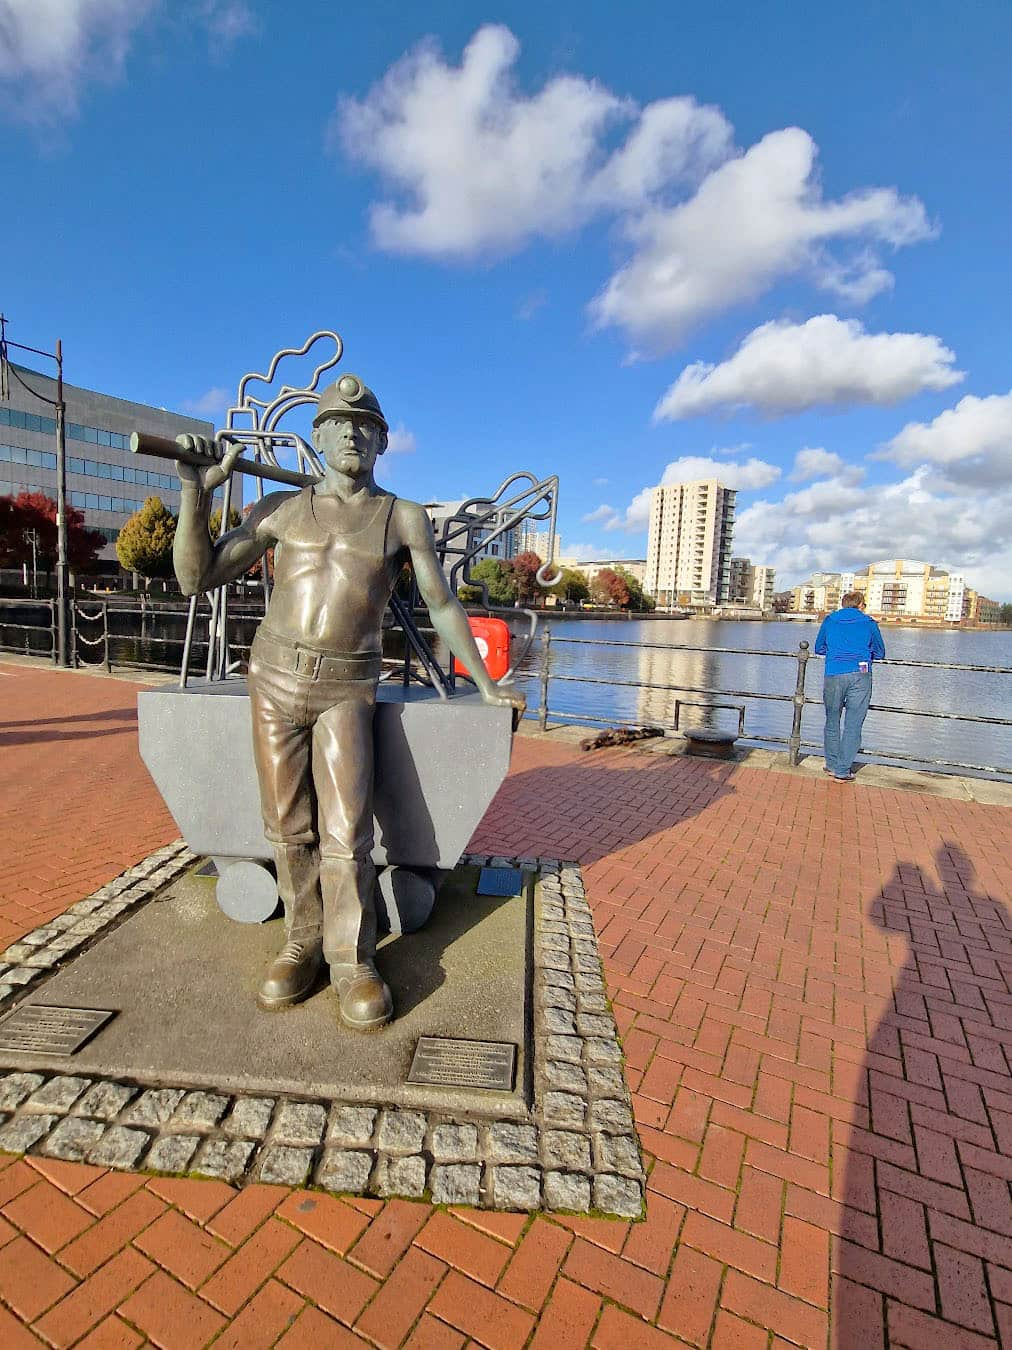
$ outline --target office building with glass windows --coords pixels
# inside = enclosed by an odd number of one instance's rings
[[[106,572],[116,565],[115,540],[128,517],[139,510],[147,496],[158,496],[175,515],[179,508],[179,480],[171,462],[130,452],[130,434],[136,430],[174,439],[181,432],[213,437],[214,427],[207,422],[63,383],[66,410],[67,502],[83,512],[86,525],[104,534],[107,542],[99,557]],[[7,400],[0,402],[0,496],[16,496],[23,491],[40,492],[57,500],[56,426],[53,405],[32,397],[14,375],[52,402],[56,397],[56,380],[47,375],[18,366],[12,369]]]

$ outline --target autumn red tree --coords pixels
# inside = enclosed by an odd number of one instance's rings
[[[32,561],[31,530],[36,534],[36,555],[39,563],[48,573],[57,563],[58,550],[56,501],[42,493],[22,492],[17,497],[0,499],[5,504],[0,509],[0,565],[16,565]],[[94,569],[99,553],[106,543],[104,535],[85,526],[83,513],[68,503],[66,509],[68,564],[73,571],[88,572]]]
[[[591,583],[591,595],[596,603],[617,608],[627,608],[630,601],[630,594],[626,579],[608,567],[597,572]]]
[[[536,575],[542,564],[541,558],[531,550],[515,556],[510,565],[516,584],[517,602],[522,605],[529,605],[541,593],[536,579]]]

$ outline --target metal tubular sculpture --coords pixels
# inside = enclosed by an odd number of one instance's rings
[[[306,487],[321,478],[324,468],[314,448],[297,433],[279,424],[298,407],[317,404],[321,376],[335,367],[343,357],[343,340],[333,330],[318,330],[299,348],[284,348],[274,355],[265,373],[249,372],[240,380],[235,404],[228,409],[225,428],[214,437],[219,460],[229,445],[241,444],[251,448],[252,456],[240,455],[233,468],[255,479],[258,500],[263,497],[264,481],[294,487]],[[461,584],[481,589],[484,607],[493,613],[514,616],[517,610],[501,610],[490,602],[487,584],[471,579],[472,564],[492,543],[512,531],[524,520],[548,521],[549,557],[554,550],[558,493],[558,476],[541,479],[524,470],[508,477],[491,497],[471,498],[442,523],[434,545],[455,593]],[[444,671],[412,616],[419,598],[413,593],[411,605],[394,593],[389,603],[392,618],[405,635],[404,683],[416,678],[430,685],[445,699],[455,685],[452,669]],[[206,679],[220,681],[238,669],[228,650],[228,591],[224,586],[211,594]],[[270,388],[283,358],[306,356],[318,342],[331,341],[334,351],[317,365],[304,388],[283,384],[273,398],[258,398],[249,387],[258,382]],[[130,440],[133,452],[193,465],[207,465],[213,460],[182,448],[173,440],[136,432]],[[188,611],[179,686],[187,687],[199,597],[193,596]],[[527,654],[536,634],[537,614],[525,608],[529,629],[511,667],[508,678]],[[556,583],[562,575],[552,576],[550,560],[540,567],[535,578],[544,589]],[[222,529],[229,518],[231,477],[223,486]],[[270,599],[270,577],[266,557],[261,565],[264,603]],[[287,468],[278,462],[279,452],[294,452],[298,469]],[[412,654],[421,669],[411,667]]]

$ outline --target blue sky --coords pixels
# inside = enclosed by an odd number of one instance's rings
[[[347,344],[344,365],[376,388],[402,448],[383,461],[380,479],[395,492],[422,499],[486,492],[517,467],[560,475],[563,546],[587,556],[643,556],[645,488],[712,472],[740,490],[735,550],[778,567],[778,587],[820,568],[850,569],[885,556],[920,557],[965,571],[969,583],[1000,599],[1012,599],[1012,316],[1009,262],[1012,9],[1004,0],[941,4],[603,3],[336,6],[323,0],[0,0],[0,162],[4,185],[0,302],[17,340],[43,346],[62,336],[68,380],[132,399],[220,418],[240,376],[319,327],[336,327]]]

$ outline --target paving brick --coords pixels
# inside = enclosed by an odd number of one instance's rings
[[[145,1343],[144,1337],[115,1314],[105,1318],[78,1343],[78,1350],[134,1350]]]
[[[195,1289],[226,1261],[231,1253],[228,1247],[205,1233],[192,1222],[174,1210],[169,1210],[141,1233],[133,1242],[136,1247],[191,1289]]]
[[[357,1322],[355,1329],[386,1350],[400,1345],[429,1302],[448,1268],[444,1263],[413,1246],[405,1255],[382,1285]]]
[[[659,1326],[693,1345],[705,1346],[709,1338],[722,1279],[721,1263],[688,1247],[680,1247],[676,1252],[657,1322]]]
[[[93,1223],[92,1216],[48,1181],[39,1179],[36,1185],[18,1195],[3,1208],[3,1215],[47,1252],[55,1252]]]
[[[344,1255],[369,1225],[367,1218],[344,1202],[328,1195],[303,1191],[295,1191],[288,1195],[277,1211],[277,1216],[329,1249]]]
[[[294,1324],[299,1313],[305,1306],[304,1301],[289,1289],[271,1279],[249,1302],[215,1342],[216,1350],[269,1350]]]
[[[338,1322],[311,1306],[307,1306],[277,1343],[279,1350],[319,1350],[322,1346],[330,1350],[360,1350],[365,1343],[357,1336],[343,1327]]]
[[[73,1287],[75,1281],[26,1237],[20,1237],[4,1246],[0,1261],[0,1297],[17,1314],[27,1322],[32,1322]]]
[[[55,1347],[70,1346],[107,1316],[154,1271],[152,1264],[137,1252],[129,1249],[120,1252],[84,1281],[35,1324],[38,1332]]]
[[[777,1265],[777,1248],[771,1244],[760,1240],[714,1220],[705,1215],[690,1213],[686,1217],[681,1234],[680,1242],[712,1258],[721,1264],[728,1264],[769,1282],[774,1281]]]
[[[580,1350],[587,1345],[601,1307],[601,1300],[599,1296],[564,1278],[559,1278],[537,1321],[537,1328],[530,1344],[530,1350]]]
[[[159,1177],[148,1181],[147,1188],[197,1222],[203,1224],[222,1209],[235,1195],[236,1191],[225,1183],[213,1180],[196,1180]]]
[[[0,1344],[7,1350],[38,1350],[42,1342],[21,1324],[15,1316],[0,1306]]]
[[[156,1271],[127,1299],[119,1305],[120,1316],[128,1323],[138,1328],[154,1344],[178,1350],[201,1350],[225,1324],[225,1318],[162,1271]]]
[[[823,1229],[791,1216],[784,1216],[780,1255],[780,1272],[777,1282],[780,1288],[822,1308],[829,1307],[829,1234]],[[735,1262],[736,1267],[744,1268],[743,1263]]]
[[[534,1325],[534,1318],[525,1311],[455,1271],[450,1271],[437,1291],[429,1306],[430,1313],[492,1350],[515,1350],[526,1342]]]
[[[106,1172],[77,1195],[77,1203],[82,1205],[96,1216],[102,1216],[119,1205],[133,1193],[145,1186],[147,1178],[134,1174],[114,1172]]]
[[[436,1212],[415,1239],[415,1244],[475,1280],[490,1287],[496,1285],[510,1257],[510,1251],[500,1243],[466,1226],[449,1214]]]
[[[404,1350],[460,1350],[465,1344],[467,1338],[461,1333],[426,1313],[421,1317],[404,1345]]]
[[[571,1235],[564,1229],[537,1217],[522,1240],[513,1258],[498,1285],[498,1293],[536,1312],[541,1308],[555,1280],[571,1241]]]
[[[800,1345],[820,1346],[826,1343],[828,1318],[825,1312],[734,1270],[728,1270],[721,1297],[722,1306],[743,1318],[783,1334]]]
[[[132,1194],[59,1252],[60,1263],[81,1277],[89,1274],[139,1234],[165,1212],[166,1205],[150,1192],[140,1191]]]
[[[983,1263],[978,1257],[954,1250],[940,1243],[935,1243],[934,1254],[942,1313],[947,1320],[986,1334],[993,1334],[994,1324],[985,1281]]]
[[[380,1278],[385,1277],[401,1257],[426,1222],[431,1212],[430,1206],[395,1200],[386,1204],[357,1243],[349,1250],[348,1255],[353,1262]]]
[[[242,1242],[274,1212],[289,1194],[286,1188],[253,1183],[242,1190],[207,1222],[205,1226],[208,1231],[233,1246]]]
[[[685,1213],[685,1207],[658,1195],[649,1195],[647,1199],[646,1216],[643,1222],[630,1225],[628,1236],[622,1250],[623,1258],[665,1277],[669,1267],[673,1250]]]
[[[234,1315],[290,1253],[299,1241],[299,1235],[275,1219],[269,1219],[199,1288],[201,1297],[224,1313]]]
[[[305,1238],[276,1271],[277,1278],[345,1324],[352,1325],[377,1288],[377,1281],[314,1242]]]
[[[669,1350],[671,1343],[669,1338],[662,1332],[616,1307],[610,1305],[605,1307],[590,1344],[597,1350]]]
[[[577,1239],[570,1251],[563,1266],[564,1273],[571,1279],[650,1319],[656,1315],[664,1289],[663,1282],[652,1274],[595,1247],[583,1239]]]

